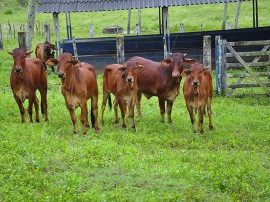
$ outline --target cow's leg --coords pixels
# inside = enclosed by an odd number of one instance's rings
[[[135,126],[134,115],[134,106],[135,106],[133,102],[130,102],[129,105],[129,115],[131,123],[131,126],[133,130],[135,130]]]
[[[92,125],[93,123],[93,119],[94,121],[94,125],[96,133],[98,130],[99,132],[98,116],[98,95],[94,95],[92,99],[91,100],[91,108],[92,112],[91,113],[93,117],[91,117]]]
[[[212,99],[210,96],[207,101],[207,108],[209,120],[209,129],[212,130],[213,129],[212,118]]]
[[[171,114],[173,103],[173,101],[167,101],[167,107],[168,121],[170,123],[172,123]]]
[[[122,121],[122,128],[126,128],[125,119],[125,108],[124,103],[120,100],[118,100],[119,105],[121,113]]]
[[[68,106],[68,105],[67,103],[67,107],[69,111],[73,125],[73,131],[74,135],[77,135],[77,131],[76,120],[77,122],[76,118],[75,109],[73,109],[73,108]]]
[[[137,110],[138,116],[141,116],[141,105],[140,101],[141,103],[142,93],[139,91],[138,90],[136,100],[135,101]]]
[[[204,104],[200,107],[199,108],[199,115],[198,113],[199,117],[199,121],[197,122],[199,122],[200,132],[202,134],[204,134],[203,121],[205,110],[205,104]]]
[[[104,112],[105,110],[108,97],[108,93],[104,91],[103,92],[103,96],[101,110],[101,122],[103,126],[104,124],[104,117],[103,119],[104,115]]]
[[[35,95],[33,95],[29,97],[29,102],[28,109],[27,109],[29,116],[31,124],[33,122],[32,115],[33,102],[35,99]]]
[[[196,128],[195,119],[192,106],[191,106],[187,104],[186,104],[190,117],[190,118],[193,128],[194,133],[196,133]]]
[[[20,99],[16,96],[14,96],[15,99],[19,108],[21,116],[21,121],[24,122],[25,122],[25,110],[23,106],[23,104]]]
[[[54,72],[55,74],[54,66],[51,66],[52,72]]]
[[[165,122],[164,113],[165,115],[165,99],[161,97],[158,97],[159,102],[160,112],[162,120],[160,121]]]
[[[115,124],[118,124],[119,123],[118,114],[118,102],[116,97],[114,101],[114,105],[115,119]]]
[[[39,122],[39,102],[36,95],[35,94],[34,100],[33,98],[34,104],[36,115],[35,121],[38,122]]]
[[[80,119],[83,129],[83,135],[86,135],[87,129],[86,131],[87,119],[87,103],[84,99],[81,104],[81,114]]]

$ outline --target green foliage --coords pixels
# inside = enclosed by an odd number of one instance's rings
[[[13,14],[13,10],[11,8],[7,8],[9,9],[6,9],[4,13],[7,15],[9,15]]]

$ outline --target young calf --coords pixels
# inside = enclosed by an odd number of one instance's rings
[[[54,64],[49,63],[48,61],[50,58],[54,58],[55,50],[55,45],[50,43],[47,41],[44,42],[46,43],[38,43],[35,50],[35,54],[37,58],[41,59],[45,67],[46,70],[47,68],[46,64],[47,65],[50,66],[53,72],[54,72]]]
[[[39,109],[38,100],[36,94],[37,88],[40,92],[41,96],[41,111],[45,116],[45,121],[48,121],[47,104],[47,78],[44,66],[41,60],[37,58],[25,58],[33,52],[31,51],[27,51],[22,48],[17,48],[12,51],[8,51],[9,54],[13,56],[14,62],[10,78],[10,83],[13,94],[16,101],[20,110],[22,122],[25,122],[25,110],[23,106],[24,101],[27,99],[29,100],[28,112],[30,117],[30,122],[33,122],[32,117],[32,111],[33,103],[35,108],[36,114],[36,119],[35,117],[36,122],[39,122]]]
[[[137,71],[144,67],[131,60],[130,60],[123,65],[117,64],[113,64],[106,66],[104,70],[103,81],[103,98],[102,105],[101,120],[103,124],[104,122],[103,117],[106,104],[108,97],[109,99],[109,104],[111,108],[110,93],[113,93],[115,96],[114,108],[115,112],[115,123],[118,124],[119,122],[117,109],[119,105],[121,111],[122,121],[122,127],[126,129],[125,118],[126,106],[128,107],[128,111],[131,122],[131,127],[135,130],[134,113],[134,109],[136,97],[138,89],[137,82]]]
[[[208,115],[209,119],[209,129],[211,130],[213,129],[212,120],[212,107],[211,109],[213,92],[212,82],[212,78],[210,72],[203,65],[199,63],[194,63],[189,70],[188,68],[182,72],[181,76],[187,76],[184,82],[183,89],[184,97],[186,102],[186,106],[190,115],[191,122],[193,126],[194,134],[196,131],[196,127],[195,123],[194,110],[196,114],[198,110],[200,133],[202,134],[204,133],[203,122],[203,117],[205,113],[205,108],[207,104]]]
[[[77,60],[74,59],[70,53],[61,53],[56,62],[58,66],[58,77],[61,78],[62,86],[61,91],[65,99],[66,106],[71,116],[73,127],[74,134],[77,134],[76,119],[75,109],[78,107],[81,107],[81,114],[80,118],[83,128],[83,134],[86,135],[86,128],[89,127],[88,117],[87,102],[91,98],[91,119],[92,127],[95,127],[96,132],[99,130],[98,121],[98,88],[96,76],[95,71],[92,65],[83,62],[81,63]]]

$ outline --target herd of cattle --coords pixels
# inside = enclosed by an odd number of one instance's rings
[[[120,109],[122,120],[122,127],[126,129],[125,116],[127,112],[130,119],[132,128],[135,129],[134,114],[134,108],[137,107],[138,115],[141,116],[141,109],[140,104],[143,93],[148,99],[157,95],[159,103],[161,118],[164,123],[165,105],[165,100],[167,104],[168,123],[172,123],[171,114],[173,103],[179,93],[181,78],[186,77],[183,87],[183,92],[187,107],[193,127],[194,132],[196,132],[195,118],[194,113],[198,113],[198,122],[200,133],[204,134],[203,122],[206,106],[209,119],[209,130],[213,129],[212,120],[212,108],[211,110],[213,91],[211,74],[209,70],[201,64],[192,59],[186,57],[186,54],[176,53],[172,53],[170,57],[160,62],[156,62],[137,56],[131,58],[123,64],[112,64],[105,66],[103,74],[103,97],[101,109],[101,121],[104,125],[104,112],[107,101],[111,109],[112,105],[110,94],[115,94],[114,106],[115,116],[115,123],[119,124],[118,115],[118,105]],[[70,53],[61,53],[58,58],[54,57],[55,46],[46,41],[45,43],[41,43],[36,46],[36,58],[28,57],[33,51],[27,51],[21,48],[17,48],[7,53],[13,56],[14,62],[11,73],[10,82],[14,97],[20,110],[22,122],[25,122],[25,111],[23,104],[27,98],[29,101],[28,112],[30,119],[33,123],[32,114],[33,103],[36,114],[35,121],[39,123],[39,102],[36,95],[37,88],[41,95],[41,111],[45,118],[48,122],[47,103],[47,82],[46,69],[49,65],[53,71],[56,64],[58,68],[58,76],[61,80],[62,85],[61,92],[63,95],[72,120],[74,134],[77,134],[76,117],[75,111],[77,107],[81,107],[81,112],[80,119],[83,129],[84,136],[89,128],[87,101],[91,98],[91,125],[99,132],[98,115],[98,88],[96,75],[94,67],[90,64],[74,59]],[[184,62],[190,64],[190,68],[184,70],[183,66]]]

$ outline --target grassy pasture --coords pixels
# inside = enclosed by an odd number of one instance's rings
[[[79,136],[73,136],[71,119],[65,106],[63,97],[60,92],[60,81],[57,76],[48,70],[48,94],[49,122],[45,124],[42,118],[40,123],[30,124],[28,118],[26,123],[21,124],[19,111],[9,85],[9,78],[13,60],[6,52],[17,47],[17,41],[4,40],[4,50],[0,52],[0,156],[0,201],[7,201],[269,201],[270,195],[269,185],[270,175],[270,133],[269,98],[227,98],[215,95],[213,101],[213,116],[214,132],[207,129],[208,120],[205,116],[205,135],[194,134],[184,102],[181,84],[181,92],[174,103],[172,115],[173,125],[166,123],[161,123],[157,99],[154,97],[148,100],[143,96],[142,103],[142,117],[135,116],[137,132],[133,133],[129,127],[125,130],[115,126],[113,122],[114,114],[106,108],[105,115],[105,126],[101,126],[101,132],[95,133],[93,129],[88,130],[86,139],[81,133],[81,126],[78,122]],[[25,21],[25,13],[8,15],[15,22],[19,19]],[[99,89],[99,111],[101,105],[102,97],[101,93],[102,75],[98,75]],[[43,38],[35,36],[33,45]],[[100,14],[94,13],[99,19],[102,14],[106,17],[106,11]],[[1,13],[1,22],[8,16]],[[266,1],[260,1],[265,3],[266,9],[268,5]],[[184,6],[183,11],[190,8]],[[262,24],[270,23],[265,20]]]

